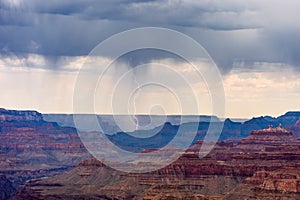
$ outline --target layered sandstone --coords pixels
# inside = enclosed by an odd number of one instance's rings
[[[0,109],[0,122],[9,122],[13,121],[18,122],[26,122],[31,121],[38,122],[43,121],[43,119],[42,114],[36,111],[22,111],[12,110],[8,110],[1,108]]]
[[[61,127],[54,123],[44,121],[41,114],[35,111],[19,111],[0,109],[0,173],[5,174],[15,188],[20,184],[29,179],[55,175],[70,169],[83,159],[91,157],[83,145],[74,128],[66,127]]]
[[[236,145],[231,142],[218,142],[210,153],[203,158],[199,158],[198,153],[203,143],[199,141],[187,151],[175,162],[159,170],[152,172],[140,174],[130,174],[117,171],[105,165],[98,160],[90,159],[82,162],[74,169],[66,173],[50,178],[30,181],[25,184],[19,189],[15,199],[22,199],[26,198],[43,199],[47,198],[58,199],[149,199],[252,199],[289,198],[294,199],[299,197],[299,179],[300,147],[299,140],[290,132],[281,127],[276,128],[271,127],[258,131],[253,131],[250,136],[246,138]],[[154,148],[149,151],[155,151]],[[143,153],[147,153],[146,149]]]
[[[251,177],[246,180],[250,183],[254,183],[258,185],[257,188],[264,190],[281,192],[285,192],[296,193],[300,192],[300,173],[299,166],[295,167],[285,167],[281,169],[273,171],[261,171],[257,172]]]

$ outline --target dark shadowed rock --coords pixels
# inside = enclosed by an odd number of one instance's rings
[[[15,189],[12,184],[5,176],[5,175],[0,174],[0,199],[3,200],[9,199],[14,193],[15,191]]]

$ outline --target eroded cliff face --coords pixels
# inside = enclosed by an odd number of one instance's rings
[[[90,157],[80,140],[74,128],[66,127],[60,127],[57,123],[44,121],[40,113],[33,111],[11,111],[0,109],[0,173],[6,174],[6,179],[15,187],[27,180],[32,179],[21,186],[14,198],[19,199],[146,199],[252,199],[257,198],[261,199],[276,198],[292,198],[297,199],[299,194],[299,177],[300,147],[299,140],[290,132],[281,127],[250,132],[250,136],[235,144],[231,142],[218,142],[212,151],[206,157],[199,159],[198,153],[202,143],[198,142],[193,146],[175,162],[157,171],[143,174],[129,174],[111,169],[98,160],[90,159],[82,161],[75,169],[71,168],[82,160]],[[296,124],[288,130],[296,130],[300,124]],[[227,120],[227,127],[233,127],[232,122]],[[296,120],[298,115],[292,114],[291,119]],[[38,179],[42,177],[55,175],[55,177]],[[141,150],[144,154],[148,150]],[[6,184],[0,183],[0,187]],[[230,133],[230,128],[226,132]]]
[[[94,159],[90,159],[82,162],[74,169],[66,173],[51,178],[29,181],[20,187],[14,199],[22,199],[26,198],[43,199],[47,198],[58,199],[145,199],[255,199],[270,199],[270,197],[280,199],[287,198],[297,199],[299,196],[299,177],[300,155],[300,147],[298,139],[291,133],[282,128],[257,131],[253,131],[250,136],[236,145],[230,142],[220,142],[216,144],[213,150],[206,157],[199,159],[198,154],[202,142],[198,142],[193,146],[175,162],[159,170],[153,172],[140,174],[130,174],[117,171],[106,166],[98,160]]]
[[[300,162],[294,164],[282,167],[282,168],[272,171],[259,171],[255,173],[252,177],[246,178],[244,182],[240,184],[233,190],[227,193],[223,197],[224,199],[228,199],[232,200],[237,199],[300,199],[299,175],[300,171],[299,172]]]
[[[300,166],[288,166],[282,168],[278,170],[267,172],[269,171],[261,171],[257,172],[251,177],[247,179],[247,182],[256,184],[258,189],[264,190],[271,191],[294,193],[299,193],[300,191],[300,170],[298,169]]]
[[[293,134],[299,138],[300,138],[300,118],[296,123],[289,127],[288,127],[291,132],[293,132]]]
[[[5,174],[7,178],[11,181],[14,187],[29,179],[46,176],[51,176],[69,170],[82,160],[91,157],[83,145],[74,128],[65,127],[61,127],[54,123],[44,121],[41,114],[35,111],[17,111],[0,109],[0,173]]]
[[[54,122],[45,122],[40,113],[33,111],[9,111],[1,109],[0,112],[0,116],[2,116],[0,126],[0,154],[8,159],[10,155],[14,159],[20,159],[20,162],[25,162],[31,165],[51,165],[55,166],[71,165],[75,165],[83,159],[87,157],[87,152],[85,148],[77,134],[76,129],[68,127],[60,127]],[[18,167],[13,165],[13,161],[11,168]]]
[[[0,122],[13,122],[11,121],[18,122],[26,122],[30,121],[39,122],[43,121],[43,119],[42,114],[36,111],[22,111],[12,110],[8,110],[1,108],[0,109]]]
[[[184,175],[184,164],[181,170],[171,167],[151,173],[139,174],[130,174],[117,171],[110,168],[104,165],[99,161],[94,159],[90,159],[81,163],[74,169],[64,174],[56,176],[52,178],[27,181],[24,185],[20,187],[18,192],[14,199],[25,199],[23,198],[44,199],[50,198],[57,199],[139,199],[168,199],[172,198],[179,199],[187,199],[188,197],[194,199],[199,199],[206,197],[202,193],[209,195],[214,193],[219,194],[235,187],[239,181],[235,178],[227,176],[217,176],[211,175],[199,176],[196,178],[189,178]]]

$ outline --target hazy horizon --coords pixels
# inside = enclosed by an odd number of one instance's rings
[[[125,113],[76,113],[77,116],[78,115],[94,115],[111,116],[115,115],[116,116],[123,116],[121,115],[128,116],[128,115],[145,116],[189,116],[193,117],[198,116],[213,117],[217,117],[220,119],[226,119],[226,118],[242,120],[248,120],[252,118],[263,117],[269,116],[272,117],[278,117],[284,115],[289,112],[300,112],[300,110],[288,110],[288,111],[281,113],[280,113],[277,115],[271,115],[267,113],[260,115],[245,117],[225,116],[225,118],[221,118],[216,115],[205,114],[175,114],[157,114],[137,113],[134,114],[132,112],[131,114]],[[42,112],[38,110],[34,109],[26,108],[27,109],[17,108],[6,108],[2,107],[1,109],[9,110],[28,111],[36,111],[44,115],[71,115],[75,114],[75,113],[51,112]]]

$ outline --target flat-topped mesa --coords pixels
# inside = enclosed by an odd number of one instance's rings
[[[77,165],[80,167],[85,167],[89,166],[92,167],[90,166],[101,167],[106,167],[106,165],[102,163],[99,159],[95,158],[89,158],[87,159],[82,161]]]
[[[267,128],[262,130],[256,130],[252,131],[250,135],[293,135],[292,132],[287,130],[280,124],[277,128],[276,128],[271,125]]]
[[[43,121],[43,119],[42,114],[36,111],[22,111],[12,110],[8,110],[1,108],[0,109],[0,122],[4,122],[5,121],[10,122],[14,121],[18,122],[23,121],[31,121],[38,122]]]

